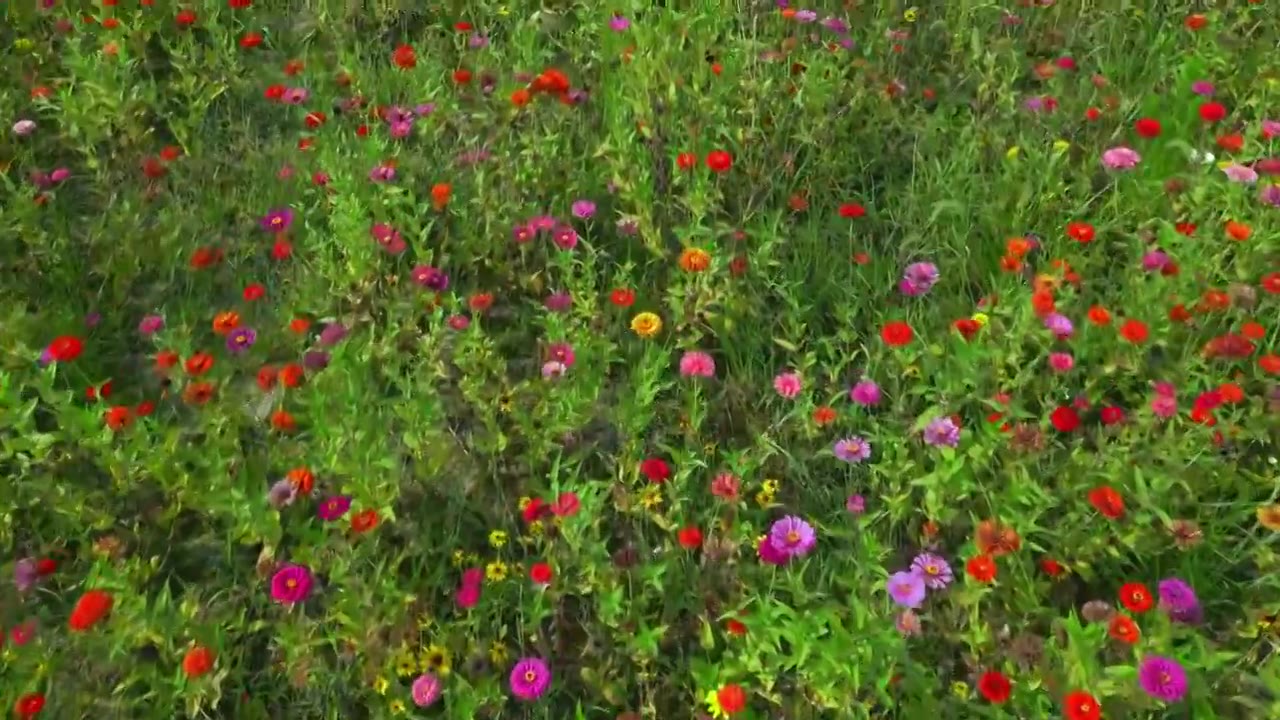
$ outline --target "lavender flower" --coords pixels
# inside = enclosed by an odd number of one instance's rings
[[[31,558],[23,558],[15,563],[14,570],[14,584],[19,593],[25,593],[34,587],[39,579],[39,574],[37,564],[35,560]]]
[[[773,548],[790,559],[794,557],[802,557],[810,552],[816,544],[816,535],[813,527],[801,518],[794,516],[787,516],[776,521],[771,527],[769,535],[769,540]]]
[[[1159,582],[1158,587],[1159,606],[1176,622],[1187,624],[1194,624],[1202,620],[1202,609],[1194,590],[1187,582],[1178,578],[1167,578]]]
[[[935,590],[945,589],[954,579],[953,572],[948,562],[940,556],[926,552],[916,556],[911,565],[911,571],[921,576],[928,589]]]
[[[933,420],[924,428],[923,438],[926,443],[936,447],[940,446],[957,447],[960,440],[960,429],[951,418],[943,416]]]
[[[589,200],[583,199],[572,202],[571,209],[571,213],[576,217],[582,219],[588,219],[594,216],[597,208],[595,203]]]
[[[256,341],[256,330],[245,326],[240,326],[231,331],[228,335],[226,341],[226,346],[229,352],[234,354],[238,354],[246,351],[253,346]]]
[[[866,440],[857,436],[850,436],[835,442],[834,453],[837,458],[845,462],[855,464],[868,459],[871,453],[871,446]]]
[[[888,593],[895,603],[903,607],[912,609],[917,608],[922,604],[926,594],[926,587],[924,579],[914,572],[902,571],[893,574],[888,578],[887,585]]]

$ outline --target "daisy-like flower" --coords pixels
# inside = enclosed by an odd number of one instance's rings
[[[848,463],[857,464],[869,458],[871,453],[871,446],[866,440],[857,436],[850,436],[835,442],[834,453],[838,459]]]
[[[926,552],[916,556],[911,565],[911,571],[921,576],[928,589],[935,590],[945,589],[954,579],[952,570],[948,562],[938,555]]]
[[[802,519],[795,516],[787,516],[775,522],[770,529],[769,540],[773,547],[780,553],[790,558],[795,557],[802,557],[810,552],[816,543],[816,534],[812,526]]]

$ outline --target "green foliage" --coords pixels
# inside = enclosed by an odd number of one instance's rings
[[[1090,702],[1110,719],[1280,716],[1277,460],[1280,189],[1271,184],[1280,129],[1279,37],[1269,3],[1234,0],[1196,17],[1194,3],[847,3],[840,13],[782,12],[771,3],[626,2],[596,3],[280,3],[7,3],[1,30],[5,124],[0,221],[0,541],[16,590],[0,595],[0,697],[21,718],[479,718],[1088,718]],[[925,551],[948,563],[954,580],[911,611],[895,604],[892,578]],[[1175,659],[1187,673],[1186,697],[1160,699],[1138,675],[1155,656]],[[547,661],[551,684],[535,701],[516,698],[524,657]],[[786,517],[805,520],[817,545],[783,563],[769,561],[787,544]],[[425,674],[440,680],[440,698],[419,708],[412,687]],[[1182,578],[1197,596],[1181,615],[1166,579]],[[855,403],[851,386],[875,381],[879,403]],[[1107,168],[1120,146],[1142,156],[1132,169]],[[1159,120],[1158,137],[1139,133],[1138,118]],[[1156,606],[1133,607],[1138,582]]]

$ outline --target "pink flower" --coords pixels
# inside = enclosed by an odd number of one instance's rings
[[[713,377],[715,373],[715,363],[713,358],[707,353],[700,351],[687,351],[681,358],[679,365],[680,374],[684,377]]]
[[[764,563],[774,565],[781,565],[787,562],[788,556],[777,549],[770,541],[768,536],[762,537],[757,547],[758,557]]]
[[[1061,352],[1055,352],[1050,354],[1048,359],[1051,369],[1056,372],[1063,373],[1071,370],[1074,366],[1074,358],[1069,353]]]
[[[711,486],[711,490],[714,495],[719,498],[731,501],[735,500],[738,496],[740,488],[740,481],[735,475],[726,472],[718,474],[714,479]]]
[[[802,380],[800,374],[793,372],[787,372],[777,375],[774,379],[773,386],[778,395],[789,400],[797,396],[802,388]]]
[[[1177,414],[1177,401],[1175,395],[1159,393],[1150,401],[1150,406],[1153,413],[1160,419],[1169,419]]]
[[[1114,170],[1130,170],[1137,166],[1141,161],[1141,156],[1131,148],[1121,146],[1109,149],[1103,153],[1101,160],[1105,167]]]

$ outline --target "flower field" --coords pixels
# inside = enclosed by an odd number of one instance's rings
[[[260,0],[35,0],[0,5],[0,130],[0,548],[0,710],[18,718],[649,719],[1199,720],[1280,717],[1280,58],[1275,0],[1099,4],[1027,0],[924,2],[506,2],[267,3]]]

